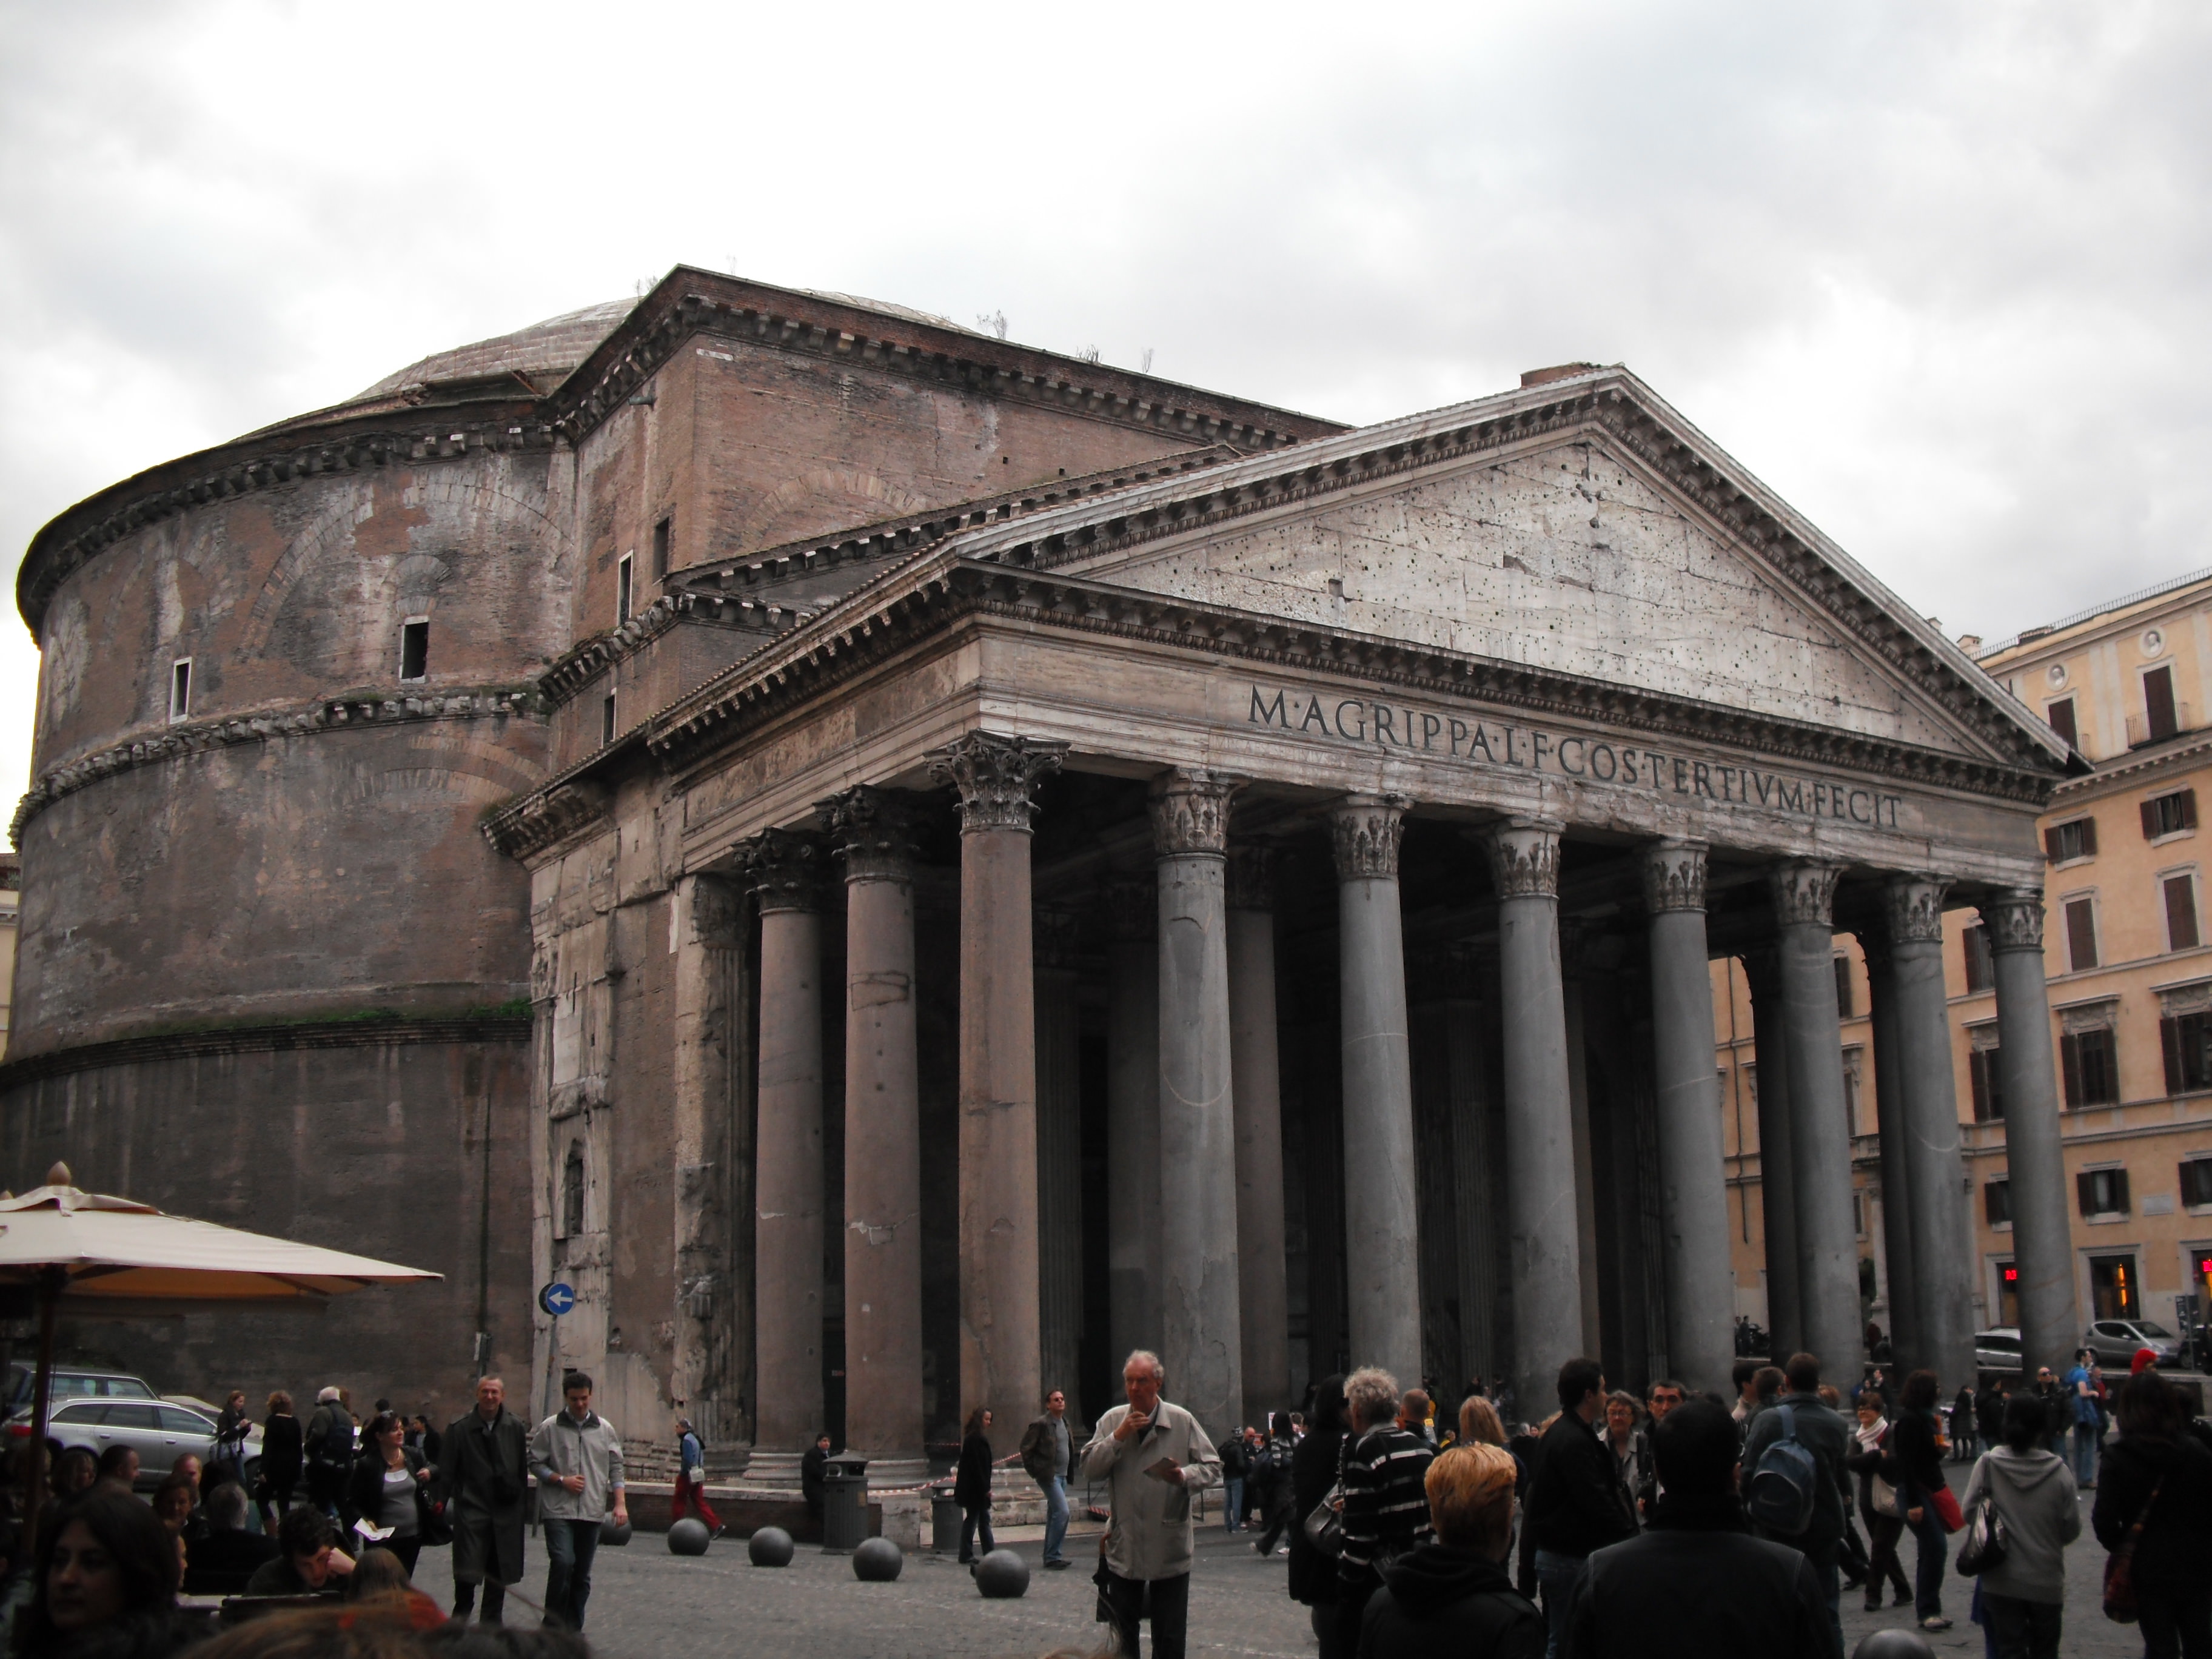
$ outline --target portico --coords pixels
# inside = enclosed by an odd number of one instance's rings
[[[541,954],[583,926],[587,894],[727,878],[750,893],[729,985],[734,1149],[747,1148],[752,1214],[732,1218],[722,1272],[746,1291],[714,1302],[693,1386],[722,1391],[726,1437],[775,1466],[835,1410],[853,1451],[907,1468],[979,1405],[1015,1426],[1058,1386],[1088,1415],[1127,1347],[1158,1349],[1173,1395],[1214,1430],[1295,1404],[1308,1379],[1370,1362],[1414,1380],[1505,1379],[1524,1416],[1541,1417],[1560,1361],[1591,1351],[1621,1384],[1664,1375],[1725,1392],[1735,1314],[1708,963],[1731,955],[1755,965],[1772,1322],[1840,1378],[1860,1363],[1863,1320],[1832,939],[1846,928],[1880,937],[1881,1116],[1900,1126],[1888,1266],[1911,1286],[1910,1353],[1954,1378],[1972,1367],[1972,1276],[1940,969],[1928,966],[1945,905],[1981,906],[1998,945],[2001,1018],[2047,1030],[2033,910],[2042,866],[2034,814],[2065,766],[2063,746],[1931,629],[1632,377],[1607,369],[957,532],[896,564],[509,811],[516,849],[534,868]],[[2005,1043],[2015,1215],[2059,1178],[2049,1053]],[[2050,1135],[2047,1176],[2022,1139]]]

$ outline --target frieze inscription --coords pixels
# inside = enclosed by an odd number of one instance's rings
[[[1723,763],[1526,725],[1492,722],[1399,703],[1253,684],[1247,722],[1320,741],[1375,747],[1480,767],[1512,768],[1622,788],[1638,788],[1814,818],[1831,818],[1871,827],[1897,829],[1902,797],[1847,782]]]

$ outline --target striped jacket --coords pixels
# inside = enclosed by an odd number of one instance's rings
[[[1432,1540],[1431,1517],[1425,1489],[1425,1474],[1436,1453],[1421,1437],[1392,1425],[1373,1429],[1348,1446],[1340,1473],[1344,1494],[1341,1515],[1343,1545],[1339,1568],[1340,1580],[1354,1586],[1380,1583],[1380,1569],[1397,1556]]]

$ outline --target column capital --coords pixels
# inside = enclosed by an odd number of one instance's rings
[[[817,804],[817,809],[830,820],[836,855],[843,860],[846,881],[882,880],[910,884],[915,853],[911,807],[902,794],[861,785]]]
[[[1941,943],[1943,936],[1943,898],[1950,884],[1947,879],[1914,876],[1893,877],[1884,886],[1884,906],[1888,940],[1893,946],[1911,943]]]
[[[1231,804],[1235,794],[1244,786],[1244,778],[1200,769],[1178,768],[1155,779],[1148,799],[1156,854],[1160,858],[1194,855],[1224,856]]]
[[[1273,844],[1254,842],[1232,845],[1227,852],[1226,908],[1231,909],[1273,911],[1277,902],[1276,880],[1282,858],[1281,849]]]
[[[963,834],[1001,828],[1029,833],[1035,805],[1033,791],[1039,780],[1061,769],[1068,744],[978,731],[969,732],[928,757],[929,774],[940,782],[951,782],[958,789]]]
[[[1642,866],[1645,908],[1651,915],[1667,912],[1703,912],[1706,908],[1705,897],[1707,843],[1697,839],[1668,839],[1647,846],[1644,850]]]
[[[2002,889],[1978,907],[1993,951],[2030,951],[2040,953],[2044,947],[2045,908],[2040,892],[2027,889]]]
[[[1480,833],[1482,843],[1489,856],[1494,884],[1499,899],[1526,896],[1557,897],[1560,840],[1564,823],[1551,818],[1510,818]]]
[[[817,876],[821,861],[821,849],[812,836],[788,830],[769,828],[738,844],[746,878],[763,914],[775,911],[811,911],[818,908]]]
[[[1145,940],[1153,938],[1158,926],[1157,884],[1150,874],[1117,878],[1105,884],[1103,894],[1108,933],[1111,939],[1125,941]]]
[[[1341,798],[1329,807],[1336,872],[1340,881],[1398,878],[1403,814],[1412,802],[1403,795],[1352,793]]]
[[[1808,923],[1832,927],[1833,895],[1842,866],[1822,860],[1796,860],[1776,864],[1768,872],[1776,920],[1780,926]]]

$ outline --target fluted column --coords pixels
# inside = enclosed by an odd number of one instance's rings
[[[778,1466],[810,1447],[823,1420],[823,1206],[821,945],[817,880],[821,854],[811,839],[773,829],[744,844],[744,864],[761,917],[761,982],[755,1199],[756,1314],[756,1465],[767,1467],[761,1453],[780,1454]]]
[[[2045,964],[2042,896],[2033,890],[2005,890],[1984,901],[1979,908],[1993,950],[2010,1204],[2024,1375],[2032,1376],[2039,1366],[2063,1367],[2082,1328],[2077,1312],[2070,1231],[2070,1209],[2063,1156],[2062,1122],[2055,1084]]]
[[[864,786],[825,803],[847,884],[847,979],[843,1241],[847,1447],[868,1457],[871,1479],[884,1485],[924,1474],[921,1158],[913,884],[914,849],[908,805],[896,796]]]
[[[1963,1170],[1942,957],[1944,881],[1896,877],[1885,888],[1899,1058],[1897,1075],[1904,1096],[1917,1345],[1912,1358],[1954,1387],[1975,1376],[1973,1287],[1975,1256],[1963,1188]]]
[[[1079,1014],[1077,982],[1079,918],[1066,911],[1038,909],[1034,921],[1036,992],[1041,1341],[1043,1389],[1062,1388],[1073,1405],[1077,1399],[1081,1339],[1085,1321],[1082,1265],[1083,1203],[1080,1132]]]
[[[1109,1323],[1115,1364],[1137,1348],[1158,1349],[1162,1340],[1158,1304],[1161,1173],[1159,1120],[1158,897],[1150,874],[1109,882],[1104,894],[1109,936],[1108,1085]]]
[[[1560,823],[1547,820],[1510,820],[1485,836],[1498,898],[1508,1209],[1515,1328],[1513,1382],[1516,1399],[1532,1420],[1548,1412],[1561,1364],[1581,1352],[1583,1297],[1565,1006],[1560,954],[1558,895]]]
[[[1834,968],[1832,903],[1838,867],[1824,862],[1796,860],[1777,866],[1769,873],[1776,916],[1787,1060],[1802,1342],[1820,1358],[1829,1375],[1856,1376],[1864,1351],[1852,1194],[1850,1139],[1843,1078],[1839,1016]]]
[[[1766,1272],[1767,1323],[1770,1352],[1784,1358],[1802,1347],[1794,1159],[1792,1156],[1786,1030],[1778,949],[1768,945],[1747,951],[1742,958],[1753,1006],[1762,1223]]]
[[[1655,1074],[1668,1359],[1675,1377],[1726,1399],[1734,1353],[1733,1273],[1728,1233],[1727,1194],[1705,921],[1705,844],[1697,841],[1668,841],[1645,849],[1643,870],[1651,969]]]
[[[1263,1423],[1267,1411],[1289,1409],[1302,1392],[1290,1369],[1279,1040],[1273,925],[1275,848],[1251,844],[1230,848],[1226,895],[1231,1070],[1235,1109],[1237,1259],[1243,1342],[1243,1423]]]
[[[1895,1363],[1905,1371],[1920,1366],[1923,1346],[1914,1285],[1914,1261],[1911,1231],[1911,1176],[1905,1091],[1900,1079],[1896,988],[1887,927],[1869,926],[1858,933],[1869,973],[1881,1174],[1884,1262],[1887,1283],[1889,1336]]]
[[[1237,1247],[1236,1126],[1232,1083],[1225,891],[1226,832],[1230,802],[1240,781],[1202,771],[1178,769],[1157,781],[1151,796],[1158,897],[1162,1357],[1181,1402],[1218,1438],[1242,1421],[1243,1394]]]
[[[1406,800],[1397,796],[1352,795],[1340,801],[1331,813],[1340,897],[1340,1018],[1349,1337],[1354,1365],[1382,1365],[1401,1379],[1419,1376],[1421,1351],[1416,1233],[1417,1211],[1411,1082],[1398,860]]]
[[[744,1010],[733,1005],[744,914],[738,889],[720,875],[700,874],[684,877],[674,888],[676,953],[672,1100],[672,1152],[677,1171],[675,1230],[677,1291],[670,1389],[675,1401],[684,1403],[704,1443],[720,1444],[737,1438],[740,1404],[736,1381],[736,1298],[730,1283],[732,1143],[735,1094],[732,1071]]]
[[[931,757],[931,775],[957,787],[962,824],[958,1095],[961,1326],[960,1415],[988,1405],[1003,1419],[1025,1420],[1040,1404],[1041,1368],[1030,830],[1036,784],[1061,765],[1066,745],[972,732]]]

